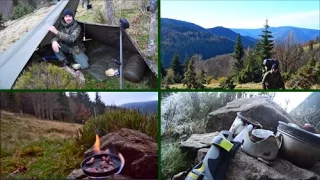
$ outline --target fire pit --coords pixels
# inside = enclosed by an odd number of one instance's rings
[[[120,173],[124,166],[124,159],[121,153],[111,153],[109,149],[102,151],[100,149],[100,140],[98,135],[96,135],[96,141],[94,145],[94,154],[84,159],[81,164],[81,168],[84,173],[91,179],[104,179],[114,175]]]

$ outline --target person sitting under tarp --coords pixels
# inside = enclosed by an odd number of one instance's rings
[[[278,69],[278,64],[273,64],[271,70],[271,71],[266,72],[263,78],[262,83],[263,89],[281,89],[279,88],[285,89],[284,83],[281,75]]]
[[[82,44],[80,35],[81,31],[81,26],[74,20],[74,16],[72,11],[70,9],[66,9],[63,14],[63,16],[60,22],[59,30],[58,30],[53,26],[49,26],[49,31],[53,33],[56,37],[53,38],[51,42],[52,44],[52,48],[55,53],[57,57],[62,63],[62,67],[66,66],[68,62],[65,53],[70,53],[72,54],[74,59],[78,64],[74,64],[73,67],[77,69],[80,67],[81,69],[85,69],[89,67],[88,61],[88,57],[84,54],[85,48],[86,47]]]

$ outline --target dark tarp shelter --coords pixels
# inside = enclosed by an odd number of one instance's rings
[[[61,16],[65,8],[70,8],[75,14],[80,0],[65,0],[57,3],[55,8],[51,10],[45,18],[35,27],[16,42],[8,49],[0,55],[0,89],[10,89],[36,49],[51,44],[51,41],[54,36],[53,34],[48,32],[48,27],[53,24],[57,27]],[[82,30],[85,35],[86,39],[91,39],[98,42],[103,45],[89,52],[86,52],[89,58],[89,63],[91,67],[88,71],[99,80],[104,80],[104,78],[100,75],[95,76],[95,74],[104,64],[104,67],[110,66],[110,59],[118,59],[120,43],[120,27],[115,26],[78,22],[82,25]],[[131,61],[129,59],[134,59],[138,56],[142,59],[143,65],[153,72],[152,74],[157,77],[157,66],[149,61],[141,54],[128,35],[124,30],[122,30],[123,42],[122,40],[124,63],[124,72],[126,68],[126,63]],[[102,54],[106,52],[111,52],[110,58],[105,58],[108,56]],[[100,62],[101,59],[108,59],[108,62]],[[103,53],[101,54],[94,53],[99,51]],[[85,43],[86,48],[89,49]]]

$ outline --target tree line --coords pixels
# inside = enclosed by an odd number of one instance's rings
[[[61,121],[78,123],[82,123],[92,116],[97,116],[103,114],[106,109],[117,109],[117,106],[107,106],[102,102],[101,97],[97,91],[94,101],[91,101],[89,95],[85,92],[70,92],[68,96],[65,92],[22,92],[24,93],[16,92],[1,92],[0,95],[1,105],[1,109],[12,112],[24,114],[30,114],[40,119],[55,120]]]

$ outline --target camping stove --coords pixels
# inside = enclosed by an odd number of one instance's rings
[[[84,159],[82,163],[81,164],[81,168],[83,172],[87,175],[89,179],[100,180],[110,179],[114,179],[114,175],[119,174],[123,168],[124,166],[124,160],[123,156],[119,153],[119,155],[112,154],[106,153],[98,153],[100,154],[95,154]],[[102,166],[101,164],[105,163],[105,159],[103,159],[107,157],[109,158],[111,163],[112,163],[111,167],[107,168],[101,168]],[[90,164],[89,160],[90,161],[92,162]],[[94,161],[91,160],[94,159]]]

